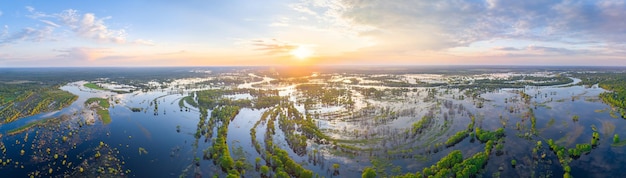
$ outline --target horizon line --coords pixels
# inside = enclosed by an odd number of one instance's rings
[[[430,64],[426,65],[412,64],[320,64],[316,65],[220,65],[184,66],[0,66],[0,69],[5,68],[5,69],[10,68],[182,68],[205,67],[231,67],[235,68],[248,67],[293,67],[297,68],[304,67],[614,67],[612,68],[626,67],[626,65],[611,65],[613,66],[607,65],[538,65],[530,64],[532,65],[509,64]]]

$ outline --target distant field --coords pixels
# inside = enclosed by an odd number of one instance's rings
[[[88,83],[84,84],[85,87],[97,90],[106,90],[106,89],[101,87],[94,83]]]

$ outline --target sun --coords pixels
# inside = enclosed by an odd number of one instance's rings
[[[307,47],[303,46],[299,46],[299,47],[291,51],[290,54],[297,58],[302,60],[308,58],[312,56],[314,52],[313,50]]]

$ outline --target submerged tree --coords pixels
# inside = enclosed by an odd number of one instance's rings
[[[260,171],[261,169],[261,174],[265,176],[269,176],[269,172],[270,170],[268,166],[264,165],[262,167],[261,165]]]
[[[339,173],[339,171],[340,165],[336,163],[332,165],[332,166],[334,170],[333,175],[338,175]]]
[[[376,178],[376,174],[375,170],[369,167],[367,167],[363,170],[362,177],[363,178]]]

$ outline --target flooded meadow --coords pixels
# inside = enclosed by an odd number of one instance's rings
[[[104,78],[69,82],[59,88],[79,97],[62,110],[37,114],[0,125],[1,150],[0,173],[17,177],[220,177],[232,176],[245,177],[309,177],[359,177],[367,167],[373,169],[379,177],[440,175],[498,177],[560,177],[568,174],[577,177],[624,177],[620,169],[625,165],[626,145],[619,137],[626,137],[626,121],[621,117],[618,109],[603,102],[599,95],[608,91],[596,85],[584,85],[579,78],[559,72],[508,72],[459,75],[434,73],[380,74],[317,72],[298,77],[287,77],[244,71],[216,74],[201,78],[185,78],[168,81],[152,81],[137,85],[120,84]],[[484,158],[484,163],[468,166],[465,160]],[[448,167],[444,162],[450,155],[461,157]]]

